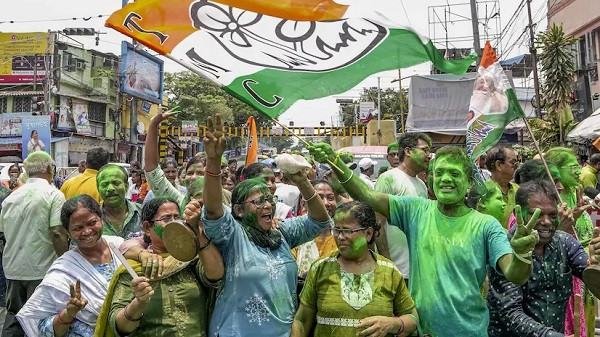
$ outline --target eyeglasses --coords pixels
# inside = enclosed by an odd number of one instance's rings
[[[259,208],[264,207],[266,202],[268,202],[272,205],[275,205],[278,201],[278,200],[277,196],[271,196],[273,195],[265,196],[264,195],[260,197],[253,200],[246,201],[246,203],[251,203],[257,207]]]
[[[576,171],[580,169],[580,166],[578,165],[573,165],[566,167],[572,172]]]
[[[174,215],[170,215],[164,216],[158,219],[152,220],[155,222],[159,222],[168,223],[173,221],[177,221],[181,220],[181,216],[178,214],[172,214]]]
[[[364,227],[356,229],[343,229],[336,227],[332,227],[331,230],[333,236],[338,236],[341,234],[346,237],[347,237],[356,233],[368,229]]]

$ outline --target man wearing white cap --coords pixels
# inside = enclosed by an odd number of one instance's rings
[[[374,173],[374,168],[377,163],[377,162],[369,158],[364,158],[359,161],[358,165],[360,169],[361,173],[360,174],[360,178],[372,189],[374,189],[374,184],[371,180],[370,178]]]

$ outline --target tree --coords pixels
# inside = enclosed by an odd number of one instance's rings
[[[274,147],[277,149],[277,153],[281,153],[284,149],[290,149],[293,147],[294,143],[294,138],[292,137],[278,136],[275,136],[271,137],[264,137],[259,139],[259,142],[264,144],[265,145],[270,147]]]
[[[249,116],[254,116],[257,126],[269,126],[273,123],[267,118],[246,104],[230,95],[213,83],[206,79],[190,71],[185,71],[176,73],[165,73],[165,91],[169,92],[170,96],[169,101],[170,106],[179,105],[183,111],[177,118],[179,121],[184,120],[197,120],[200,125],[206,125],[206,121],[207,117],[217,112],[221,113],[223,120],[227,125],[239,127],[245,125],[246,121]]]
[[[393,119],[397,121],[397,131],[400,131],[401,124],[400,121],[401,116],[400,111],[400,105],[402,105],[405,120],[408,113],[408,105],[407,92],[403,88],[401,92],[391,88],[387,88],[382,90],[380,95],[381,101],[382,119]],[[355,110],[358,114],[358,108],[354,107],[361,102],[375,102],[375,106],[377,107],[378,88],[363,88],[363,92],[360,94],[360,98],[352,104],[344,105],[342,106],[342,110],[344,126],[354,126],[358,118],[355,114]]]
[[[535,130],[534,134],[541,144],[547,146],[562,144],[564,134],[569,132],[575,125],[570,105],[572,89],[575,76],[575,67],[574,62],[575,52],[573,45],[577,42],[578,38],[565,35],[562,25],[553,24],[547,31],[538,34],[535,43],[537,48],[541,49],[540,57],[541,71],[543,75],[541,99],[540,103],[545,107],[548,113],[543,120],[532,120],[532,126]]]

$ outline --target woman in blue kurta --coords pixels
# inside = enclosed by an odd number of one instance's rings
[[[207,158],[204,188],[204,210],[203,219],[205,232],[221,253],[226,269],[224,282],[218,293],[215,308],[210,322],[209,335],[222,337],[237,336],[289,336],[293,318],[297,305],[296,285],[297,281],[297,265],[291,253],[292,248],[316,238],[326,227],[331,225],[331,221],[322,201],[313,188],[303,170],[289,177],[300,190],[307,203],[308,215],[282,221],[276,229],[272,222],[276,200],[269,190],[265,181],[259,178],[245,180],[234,188],[232,196],[232,212],[226,211],[222,204],[220,169],[220,159],[225,149],[225,139],[221,130],[220,118],[217,113],[215,128],[210,116],[208,122],[208,131],[203,141]]]

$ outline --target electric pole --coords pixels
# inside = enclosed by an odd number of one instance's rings
[[[532,59],[533,72],[535,93],[536,97],[536,117],[541,119],[541,100],[540,93],[539,80],[537,66],[537,52],[535,46],[533,24],[532,20],[531,7],[531,0],[527,0],[527,5],[529,25],[530,41],[530,52]],[[562,138],[562,132],[561,135]]]
[[[472,25],[473,33],[473,37],[474,41],[473,44],[475,51],[475,52],[478,56],[477,64],[479,64],[481,60],[481,56],[482,56],[480,43],[479,26],[479,21],[477,9],[477,1],[475,0],[470,0],[471,10]]]

